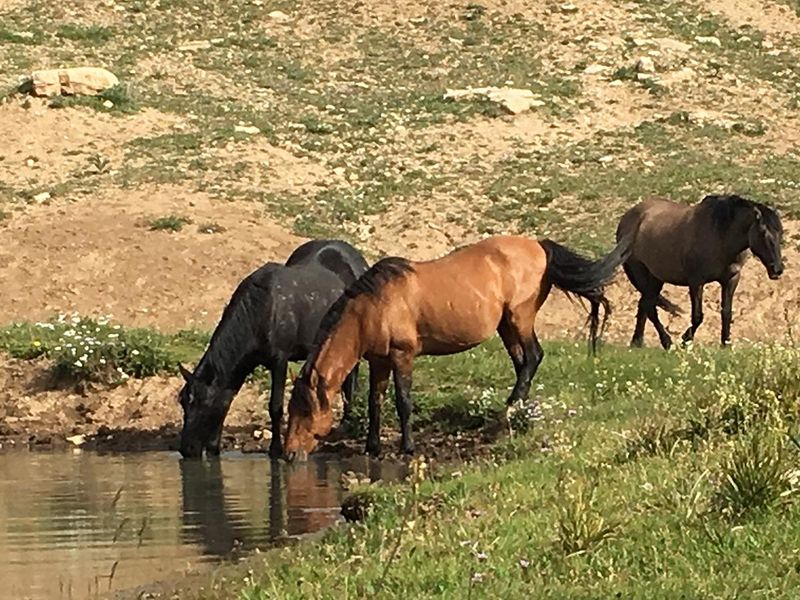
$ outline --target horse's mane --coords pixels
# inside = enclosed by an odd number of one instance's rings
[[[301,370],[298,381],[307,381],[314,363],[323,344],[339,323],[347,307],[352,300],[360,296],[367,295],[376,296],[386,284],[413,271],[413,267],[407,259],[396,257],[386,257],[377,262],[360,277],[346,288],[344,292],[328,310],[321,322],[317,334],[313,350]]]
[[[732,225],[741,211],[745,209],[750,210],[758,208],[761,213],[764,223],[771,231],[782,232],[782,226],[779,216],[775,210],[764,204],[736,195],[709,195],[702,200],[701,204],[709,209],[712,223],[720,233],[725,233]]]
[[[281,265],[277,263],[267,263],[249,275],[239,283],[224,310],[219,322],[212,335],[209,345],[196,370],[196,375],[209,381],[213,375],[208,369],[220,371],[220,367],[227,368],[235,366],[233,362],[252,344],[254,319],[263,313],[263,308],[268,299],[269,292],[268,279]]]

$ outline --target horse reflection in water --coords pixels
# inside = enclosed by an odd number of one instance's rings
[[[286,538],[316,532],[329,526],[338,520],[342,497],[340,478],[343,471],[352,470],[364,473],[373,481],[386,476],[394,478],[400,475],[403,466],[386,465],[366,457],[358,457],[356,462],[343,465],[338,462],[314,461],[290,466],[270,461],[262,461],[263,467],[247,469],[248,479],[256,478],[256,488],[267,478],[269,488],[263,488],[263,494],[255,493],[244,496],[225,486],[225,462],[215,458],[204,461],[180,461],[183,505],[183,537],[187,542],[199,545],[207,556],[228,557],[239,551],[244,551],[278,542]],[[248,482],[237,481],[238,492]],[[228,482],[232,474],[233,469],[229,469]]]
[[[180,465],[182,492],[183,537],[188,541],[203,546],[203,554],[221,557],[229,556],[247,535],[244,529],[231,520],[229,507],[226,502],[221,464],[219,460],[199,461],[189,461],[181,460]]]

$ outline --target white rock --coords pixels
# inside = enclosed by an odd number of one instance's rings
[[[77,67],[66,69],[38,70],[33,72],[31,76],[32,90],[33,95],[50,97],[61,94],[72,95],[95,95],[120,83],[113,73],[101,68],[87,67]]]
[[[33,196],[33,201],[38,204],[41,204],[45,202],[51,198],[51,194],[48,192],[42,192]]]
[[[178,46],[178,51],[185,52],[189,52],[198,50],[209,49],[212,45],[210,40],[199,40],[193,41]]]
[[[67,437],[66,440],[67,441],[75,445],[75,446],[79,446],[83,444],[85,441],[85,435],[81,434],[80,434],[69,437]]]
[[[102,105],[107,109],[110,109],[114,107],[114,103],[113,102],[109,100],[105,100]]]
[[[337,167],[333,169],[334,174],[341,177],[345,175],[346,169],[343,167]]]
[[[257,127],[254,126],[236,125],[234,127],[234,132],[241,133],[253,135],[260,133],[261,130]]]
[[[269,13],[268,16],[270,18],[277,21],[281,21],[283,22],[288,21],[292,18],[284,12],[276,10]]]
[[[538,106],[543,106],[545,103],[537,98],[531,90],[505,87],[483,87],[481,88],[471,88],[451,90],[447,90],[444,96],[445,99],[456,100],[472,100],[482,97],[499,105],[511,114],[518,114],[526,111]]]
[[[577,6],[573,4],[568,2],[569,3],[564,3],[559,6],[560,11],[564,13],[574,13],[578,12],[578,8]]]
[[[698,43],[710,45],[714,45],[718,47],[722,46],[721,42],[718,37],[712,36],[697,36],[695,39]]]
[[[690,51],[692,47],[690,44],[669,38],[657,38],[653,41],[664,51],[670,51],[680,53],[685,53]]]
[[[645,56],[638,58],[636,65],[636,70],[640,73],[654,73],[656,69],[655,64],[652,58]]]
[[[592,75],[593,74],[598,74],[603,72],[607,70],[607,66],[596,64],[587,66],[584,70],[584,73]]]

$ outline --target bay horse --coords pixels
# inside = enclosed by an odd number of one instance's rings
[[[624,272],[640,294],[631,346],[643,346],[644,327],[648,318],[654,326],[664,349],[668,349],[673,341],[658,318],[657,307],[661,308],[672,314],[680,314],[680,309],[660,294],[664,283],[688,287],[691,303],[691,323],[681,338],[685,344],[690,342],[703,321],[703,291],[706,284],[717,281],[721,288],[721,344],[725,347],[730,341],[733,296],[740,279],[741,269],[751,251],[763,264],[770,279],[778,279],[784,270],[781,249],[783,229],[778,213],[768,206],[736,195],[708,195],[700,202],[691,206],[659,198],[646,200],[628,210],[620,220],[617,230],[617,239],[634,236],[633,250],[623,266]]]
[[[268,262],[240,282],[225,309],[206,350],[193,373],[179,364],[185,384],[178,395],[184,416],[179,452],[186,458],[200,456],[204,448],[208,454],[219,454],[222,426],[232,401],[247,378],[260,364],[271,371],[271,385],[269,407],[272,436],[270,446],[270,457],[282,457],[281,429],[285,383],[289,361],[304,361],[311,352],[321,320],[331,306],[353,282],[367,270],[368,266],[363,256],[349,243],[333,240],[315,240],[303,244],[294,251],[285,264]],[[346,376],[343,391],[345,398],[345,415],[356,389],[358,366],[354,363]]]
[[[516,382],[508,399],[508,406],[527,398],[534,375],[544,355],[535,331],[535,319],[552,286],[590,301],[590,346],[593,351],[597,342],[601,305],[607,318],[610,308],[603,290],[627,255],[630,241],[622,241],[607,257],[594,262],[550,240],[537,241],[517,236],[495,236],[461,248],[439,259],[419,263],[391,256],[378,262],[348,289],[322,320],[318,347],[304,365],[294,384],[289,404],[289,421],[285,445],[288,460],[304,459],[332,429],[332,402],[348,372],[363,356],[367,358],[370,373],[367,453],[380,454],[380,405],[391,374],[394,378],[396,405],[402,434],[401,447],[404,453],[413,453],[410,423],[412,404],[410,393],[414,358],[419,355],[445,355],[463,352],[482,343],[495,332],[499,333],[516,371]]]

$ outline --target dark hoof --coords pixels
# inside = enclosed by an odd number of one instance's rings
[[[635,338],[631,340],[630,345],[631,348],[641,348],[644,346],[644,342],[643,338]]]

